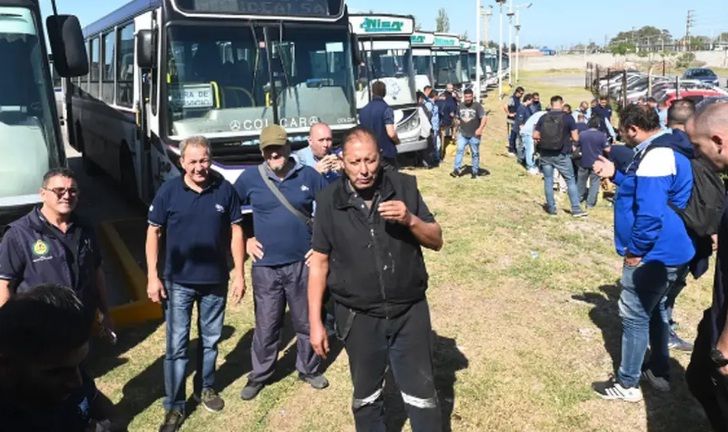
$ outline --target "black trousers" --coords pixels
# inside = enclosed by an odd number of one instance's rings
[[[693,350],[690,363],[686,371],[686,379],[689,389],[693,395],[702,405],[714,431],[724,432],[728,430],[728,378],[718,373],[716,366],[710,359],[710,353],[712,349],[710,327],[709,309],[705,314],[698,327],[698,331]]]
[[[386,367],[390,365],[395,380],[401,392],[413,432],[442,431],[441,413],[434,383],[429,309],[426,299],[411,306],[405,314],[393,319],[377,318],[354,312],[337,303],[335,309],[337,334],[344,343],[349,359],[354,392],[352,406],[357,432],[385,432],[383,392]]]

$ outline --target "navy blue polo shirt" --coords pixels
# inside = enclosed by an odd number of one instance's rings
[[[253,212],[254,236],[263,247],[264,257],[252,264],[256,266],[277,266],[302,261],[311,247],[311,233],[309,228],[280,202],[265,184],[256,166],[245,170],[237,179],[234,186],[240,198],[242,205],[251,205]],[[281,181],[265,164],[266,173],[294,208],[306,215],[313,215],[315,197],[318,192],[328,185],[326,181],[314,168],[297,163]]]
[[[373,132],[377,139],[380,151],[383,157],[390,159],[395,159],[397,155],[396,145],[388,135],[386,129],[386,125],[394,125],[394,116],[393,109],[380,97],[374,96],[368,104],[359,111],[359,121],[361,125],[369,129]]]
[[[214,172],[209,185],[199,193],[187,186],[183,176],[166,181],[159,189],[149,209],[148,221],[150,225],[164,227],[165,231],[166,243],[164,279],[171,282],[186,284],[211,284],[226,283],[229,278],[228,260],[231,238],[231,225],[241,222],[242,218],[239,199],[231,184]]]
[[[96,272],[101,264],[101,254],[93,229],[73,216],[65,233],[46,221],[39,208],[35,208],[26,215],[11,223],[0,243],[0,279],[18,282],[15,292],[22,293],[42,283],[52,283],[72,288],[83,302],[84,306],[95,310],[98,302],[98,288],[96,284]]]
[[[604,150],[608,147],[607,135],[605,133],[593,128],[591,128],[579,134],[579,145],[581,149],[582,156],[580,162],[580,166],[583,168],[592,168],[592,167],[597,159],[604,154]]]

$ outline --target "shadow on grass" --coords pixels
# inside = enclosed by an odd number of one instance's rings
[[[443,431],[448,432],[452,431],[453,410],[455,397],[454,384],[456,380],[456,372],[465,369],[469,366],[468,358],[459,350],[455,339],[441,336],[434,332],[432,333],[434,378],[441,411],[442,411]],[[407,419],[405,407],[400,391],[395,382],[390,368],[388,368],[385,383],[384,395],[385,403],[385,422],[387,431],[401,431]],[[455,420],[460,420],[456,415]]]
[[[651,432],[701,432],[710,430],[703,412],[688,390],[685,380],[685,370],[681,364],[672,357],[669,359],[671,391],[665,393],[657,391],[648,384],[644,383],[640,385],[643,393],[646,416],[646,431]],[[621,343],[622,329],[618,306],[620,293],[619,280],[613,285],[603,285],[598,288],[598,292],[588,292],[571,296],[576,300],[594,305],[589,313],[592,322],[601,330],[605,349],[611,355],[615,376],[621,360]],[[644,357],[649,359],[649,350]]]

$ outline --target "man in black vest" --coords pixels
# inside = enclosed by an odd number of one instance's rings
[[[396,147],[400,142],[397,134],[393,110],[384,99],[386,95],[386,86],[384,82],[377,81],[372,84],[372,100],[364,107],[359,111],[359,119],[360,125],[365,127],[374,133],[381,155],[381,164],[386,169],[398,169]]]
[[[327,286],[335,302],[334,312],[338,338],[343,340],[348,354],[354,390],[352,406],[357,431],[381,431],[385,430],[384,419],[383,385],[386,368],[389,363],[402,395],[413,431],[442,431],[442,420],[433,378],[430,315],[425,293],[428,277],[420,246],[435,250],[442,248],[442,231],[420,195],[415,177],[380,169],[376,138],[364,128],[354,128],[345,137],[343,147],[345,177],[331,185],[317,196],[317,215],[315,220],[308,286],[310,333],[311,344],[318,355],[325,357],[328,351],[327,333],[321,320],[322,299]]]

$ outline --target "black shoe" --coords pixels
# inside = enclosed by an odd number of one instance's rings
[[[450,174],[450,176],[454,178],[458,178],[459,177],[459,173],[457,171],[453,170]]]
[[[210,412],[218,412],[222,410],[225,405],[224,401],[213,389],[207,388],[208,389],[203,389],[199,397],[196,394],[195,397],[204,407],[204,408]]]
[[[477,179],[478,177],[478,175],[474,173],[471,173],[471,179]]]
[[[166,413],[165,417],[164,422],[159,428],[159,432],[174,432],[178,431],[180,427],[184,420],[184,415],[181,411],[177,410],[171,410]]]
[[[241,399],[246,400],[251,400],[257,396],[257,395],[264,386],[264,384],[256,382],[248,381],[244,388],[242,390],[240,394]]]
[[[323,374],[312,375],[310,376],[299,373],[299,379],[306,382],[311,385],[315,389],[320,390],[325,388],[329,386],[329,382],[328,381]]]

